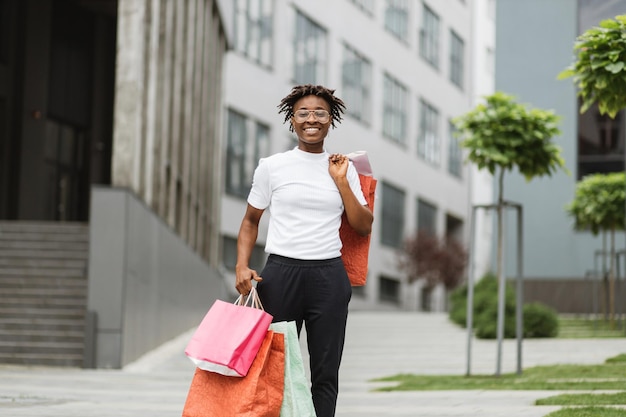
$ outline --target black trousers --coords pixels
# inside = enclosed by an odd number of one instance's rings
[[[341,258],[325,260],[300,260],[274,255],[270,255],[261,275],[263,280],[257,284],[257,292],[266,311],[273,315],[273,322],[288,321],[296,321],[299,335],[304,321],[307,335],[307,344],[309,352],[313,400],[317,417],[334,417],[338,392],[338,374],[344,345],[348,306],[352,292],[351,286]]]

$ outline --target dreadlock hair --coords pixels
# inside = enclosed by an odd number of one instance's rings
[[[335,128],[335,122],[341,122],[343,113],[345,109],[345,105],[343,101],[334,95],[335,90],[319,85],[305,84],[307,85],[298,85],[293,87],[290,94],[283,98],[278,106],[279,110],[279,114],[284,112],[284,123],[290,120],[290,119],[294,114],[294,106],[297,101],[305,96],[314,95],[320,97],[326,101],[330,107],[331,121],[331,126]],[[293,132],[294,130],[293,125],[290,124],[289,129]]]

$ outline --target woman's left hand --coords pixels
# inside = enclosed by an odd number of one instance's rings
[[[349,159],[345,155],[339,154],[331,154],[329,157],[329,173],[336,183],[338,179],[345,178],[347,173],[349,163]]]

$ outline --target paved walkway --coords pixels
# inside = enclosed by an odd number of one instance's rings
[[[371,391],[379,385],[368,381],[373,378],[402,373],[463,375],[466,369],[466,332],[450,323],[445,314],[353,311],[350,316],[341,375],[341,389],[336,417],[381,417],[385,416],[428,417],[476,416],[485,417],[541,417],[558,408],[533,406],[533,402],[539,398],[555,395],[555,391],[470,391],[380,392]],[[0,416],[5,417],[167,417],[180,416],[194,368],[182,351],[191,335],[190,331],[169,342],[122,370],[93,370],[0,366]],[[625,339],[565,340],[524,340],[523,366],[564,363],[601,363],[607,358],[626,352]],[[491,374],[495,373],[496,341],[473,340],[472,374]],[[503,342],[502,372],[514,372],[516,368],[516,347],[514,339]]]

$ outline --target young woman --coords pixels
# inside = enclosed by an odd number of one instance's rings
[[[237,247],[236,288],[240,294],[249,294],[253,280],[257,282],[257,290],[266,311],[273,315],[274,321],[296,321],[299,332],[305,323],[310,361],[313,400],[317,417],[333,417],[335,413],[338,390],[338,374],[343,349],[348,308],[352,291],[341,257],[341,241],[339,235],[342,212],[346,213],[349,224],[361,235],[369,235],[373,217],[361,190],[357,172],[351,162],[343,155],[327,153],[324,144],[329,128],[340,122],[345,107],[343,101],[334,96],[334,91],[322,86],[302,85],[294,87],[289,95],[282,99],[278,107],[298,139],[298,146],[291,150],[262,159],[255,171],[246,211],[240,227]],[[266,208],[270,213],[269,226],[265,250],[269,254],[267,262],[260,275],[249,267],[250,256],[257,239],[259,222]]]

